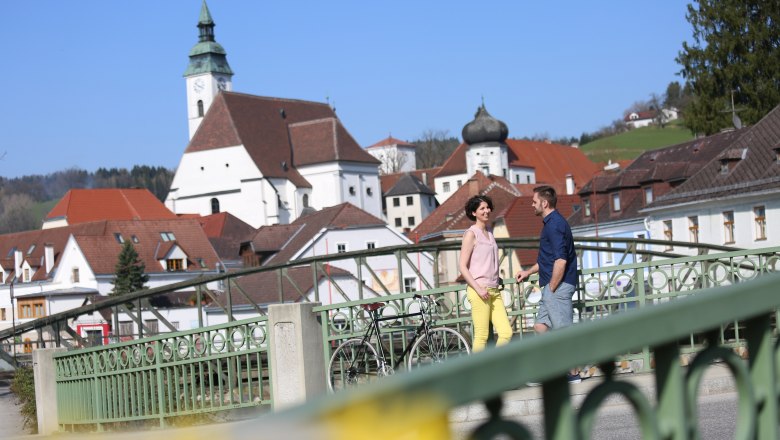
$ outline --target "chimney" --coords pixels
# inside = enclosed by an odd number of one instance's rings
[[[54,251],[52,243],[44,243],[44,252],[45,268],[47,276],[51,271],[53,267],[54,263]]]
[[[21,275],[23,261],[22,252],[22,251],[17,249],[15,250],[14,251],[14,263],[15,275],[18,280],[22,280],[22,273]]]
[[[566,177],[566,195],[570,195],[574,194],[574,182],[573,177],[571,174],[567,174]]]

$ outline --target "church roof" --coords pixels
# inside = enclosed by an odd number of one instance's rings
[[[286,179],[299,187],[312,187],[297,170],[296,166],[335,161],[347,161],[380,164],[378,160],[362,150],[340,122],[333,111],[327,104],[299,100],[265,97],[223,91],[215,99],[186,149],[186,153],[243,145],[264,177]]]
[[[46,220],[53,220],[64,217],[70,225],[100,220],[136,220],[173,219],[178,218],[171,211],[150,192],[145,189],[70,189],[47,215]]]

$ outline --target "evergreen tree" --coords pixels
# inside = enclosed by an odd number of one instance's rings
[[[685,42],[676,60],[682,67],[681,73],[692,88],[693,99],[686,108],[685,124],[696,133],[711,134],[732,125],[731,103],[732,95],[738,116],[744,124],[753,124],[780,103],[780,3],[776,0],[697,0],[697,7],[689,3],[686,17],[693,28],[693,44]]]
[[[140,259],[132,243],[128,240],[126,240],[118,257],[118,261],[115,267],[115,278],[113,282],[114,288],[110,295],[120,295],[144,289],[144,284],[148,281],[149,277],[145,273],[145,265]]]

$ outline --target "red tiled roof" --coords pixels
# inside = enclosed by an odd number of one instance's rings
[[[543,225],[541,217],[536,216],[532,207],[533,195],[524,195],[515,199],[504,212],[496,218],[502,218],[510,238],[522,238],[539,237]],[[557,208],[558,212],[565,218],[569,217],[574,211],[574,205],[579,205],[581,202],[580,197],[576,195],[558,195]],[[532,265],[536,260],[539,249],[518,249],[516,254],[522,266]]]
[[[395,138],[391,136],[378,142],[370,146],[366,147],[366,149],[376,148],[389,146],[394,145],[413,148],[416,148],[416,145]]]
[[[600,169],[580,149],[568,146],[543,142],[511,139],[507,139],[509,167],[534,168],[535,172],[536,185],[551,185],[559,192],[564,192],[566,187],[566,176],[570,174],[574,180],[576,189],[581,188]],[[461,143],[443,165],[435,177],[442,177],[466,172],[466,157],[467,144]]]
[[[313,278],[310,266],[300,266],[287,269],[287,274],[290,279],[282,276],[282,295],[280,299],[278,285],[279,277],[276,271],[260,272],[243,276],[237,279],[237,284],[255,304],[261,305],[284,302],[298,302],[304,300],[299,292],[308,293],[313,287]],[[326,264],[326,269],[332,277],[344,277],[355,278],[348,271]],[[250,304],[246,297],[232,289],[232,306]],[[224,307],[227,303],[227,295],[222,295],[217,299]],[[326,276],[318,270],[318,282]]]
[[[424,241],[430,239],[431,235],[448,231],[461,231],[466,229],[474,223],[465,216],[464,207],[468,199],[476,195],[487,195],[492,199],[495,213],[500,213],[517,197],[522,194],[503,177],[495,176],[486,176],[478,171],[466,183],[459,188],[441,205],[427,217],[413,230],[406,234],[415,241],[420,240]]]
[[[376,159],[361,149],[338,120],[334,112],[327,104],[297,100],[263,97],[231,92],[221,92],[215,99],[187,148],[186,153],[243,145],[255,164],[265,177],[285,178],[299,187],[310,187],[310,183],[299,174],[295,167],[302,164],[311,164],[313,160],[322,161],[346,160],[369,163],[379,163]],[[331,137],[325,146],[319,146],[323,151],[314,151],[312,140],[324,140],[329,132]],[[330,124],[322,123],[303,130],[299,124],[318,120],[333,120]],[[291,135],[291,126],[297,126],[296,135]],[[317,153],[314,160],[308,155]]]
[[[227,212],[223,212],[202,217],[197,217],[200,224],[218,255],[224,260],[234,260],[238,258],[241,243],[248,240],[257,231],[253,227]]]
[[[152,193],[145,189],[70,189],[46,216],[47,220],[64,217],[70,225],[87,222],[103,220],[142,220],[173,219],[177,216],[166,208]]]

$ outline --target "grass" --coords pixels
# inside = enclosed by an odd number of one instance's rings
[[[59,201],[59,199],[55,199],[44,202],[37,203],[33,206],[32,211],[34,218],[39,221],[39,228],[46,216],[51,210]]]
[[[660,148],[685,142],[694,138],[693,133],[678,121],[672,121],[676,123],[668,124],[665,128],[653,127],[644,127],[594,141],[581,146],[581,150],[594,162],[606,162],[610,160],[614,161],[635,158],[645,151]]]

